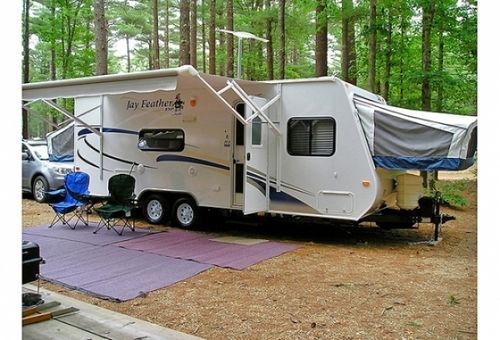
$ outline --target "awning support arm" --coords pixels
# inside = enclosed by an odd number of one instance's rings
[[[30,113],[36,114],[42,120],[51,126],[57,129],[58,125],[46,118],[43,114],[39,112],[34,109],[30,108],[28,105],[24,105],[23,108],[24,109],[28,111]]]
[[[67,110],[61,107],[49,100],[43,99],[41,101],[50,106],[69,118],[74,120],[87,128],[97,135],[100,136],[102,135],[102,132],[89,125],[82,120],[68,112]]]
[[[220,94],[228,90],[225,88],[219,92],[215,91],[213,87],[208,84],[198,73],[197,76],[202,83],[214,94],[215,94],[216,98],[228,108],[234,117],[244,125],[248,125],[248,122],[236,111],[234,109]]]
[[[280,99],[281,95],[282,94],[278,94],[272,99],[260,108],[260,109],[263,113],[265,111],[278,100]],[[259,114],[260,113],[256,112],[248,118],[247,121],[250,122],[257,116],[259,116]]]
[[[246,104],[250,106],[253,111],[257,113],[265,121],[266,121],[273,130],[277,135],[281,135],[280,130],[276,126],[262,110],[255,105],[255,104],[234,80],[228,81],[228,85],[231,85],[233,90]],[[254,114],[246,120],[247,124],[254,118]],[[277,98],[273,98],[273,103],[280,98],[278,94]]]

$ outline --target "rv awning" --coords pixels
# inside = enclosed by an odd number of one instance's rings
[[[354,101],[360,121],[376,166],[380,168],[405,170],[410,169],[427,171],[436,170],[461,170],[473,165],[476,148],[477,132],[477,117],[410,110],[377,103],[355,95]]]
[[[191,68],[183,67],[170,69],[138,72],[122,74],[97,76],[82,78],[22,84],[22,98],[25,102],[40,99],[72,98],[105,95],[120,94],[130,92],[148,92],[160,90],[174,90],[177,85],[177,76],[183,74],[189,73]]]

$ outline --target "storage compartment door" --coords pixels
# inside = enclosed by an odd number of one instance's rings
[[[245,176],[244,199],[244,214],[249,214],[257,212],[267,211],[269,192],[268,165],[268,137],[269,129],[267,124],[257,116],[245,128]],[[251,97],[252,101],[260,108],[266,103],[266,99],[255,97]],[[246,105],[245,118],[247,119],[255,113]]]

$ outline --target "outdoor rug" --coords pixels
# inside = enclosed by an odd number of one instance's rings
[[[59,238],[23,233],[23,240],[35,242],[39,245],[41,256],[46,262],[40,265],[40,273],[43,279],[63,285],[102,298],[120,301],[125,301],[189,278],[212,267],[211,265],[179,259],[108,245],[98,245]]]
[[[74,230],[62,225],[56,225],[49,229],[48,224],[24,229],[22,239],[39,244],[41,257],[46,262],[40,265],[40,274],[43,279],[102,298],[118,301],[125,301],[189,278],[214,266],[231,268],[240,270],[257,263],[295,249],[300,246],[259,239],[248,239],[240,237],[225,236],[174,229],[167,232],[150,233],[148,230],[138,229],[134,232],[126,229],[121,237],[112,230],[103,229],[93,235],[96,225],[91,223],[88,227],[80,225]]]
[[[298,245],[276,242],[259,240],[259,242],[250,242],[246,245],[241,242],[222,242],[218,235],[199,233],[181,230],[172,230],[167,232],[163,232],[147,235],[143,237],[133,239],[113,244],[127,249],[143,251],[149,253],[176,258],[195,261],[201,263],[240,270],[265,260],[299,248]]]
[[[136,228],[135,232],[125,228],[121,236],[117,234],[114,230],[103,228],[95,234],[93,232],[97,227],[97,223],[89,222],[89,226],[85,226],[83,223],[79,223],[74,230],[60,223],[56,224],[50,229],[48,224],[23,229],[23,234],[32,235],[44,236],[57,239],[62,239],[75,241],[97,245],[106,245],[121,241],[144,236],[149,234],[148,230]]]

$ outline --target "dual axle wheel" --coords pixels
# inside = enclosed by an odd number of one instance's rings
[[[145,219],[150,223],[155,224],[159,224],[165,221],[168,217],[172,218],[173,223],[177,226],[184,228],[189,228],[195,225],[198,218],[198,209],[196,204],[192,199],[185,197],[178,198],[171,207],[169,200],[164,197],[163,195],[153,194],[148,196],[143,203],[143,214]]]

